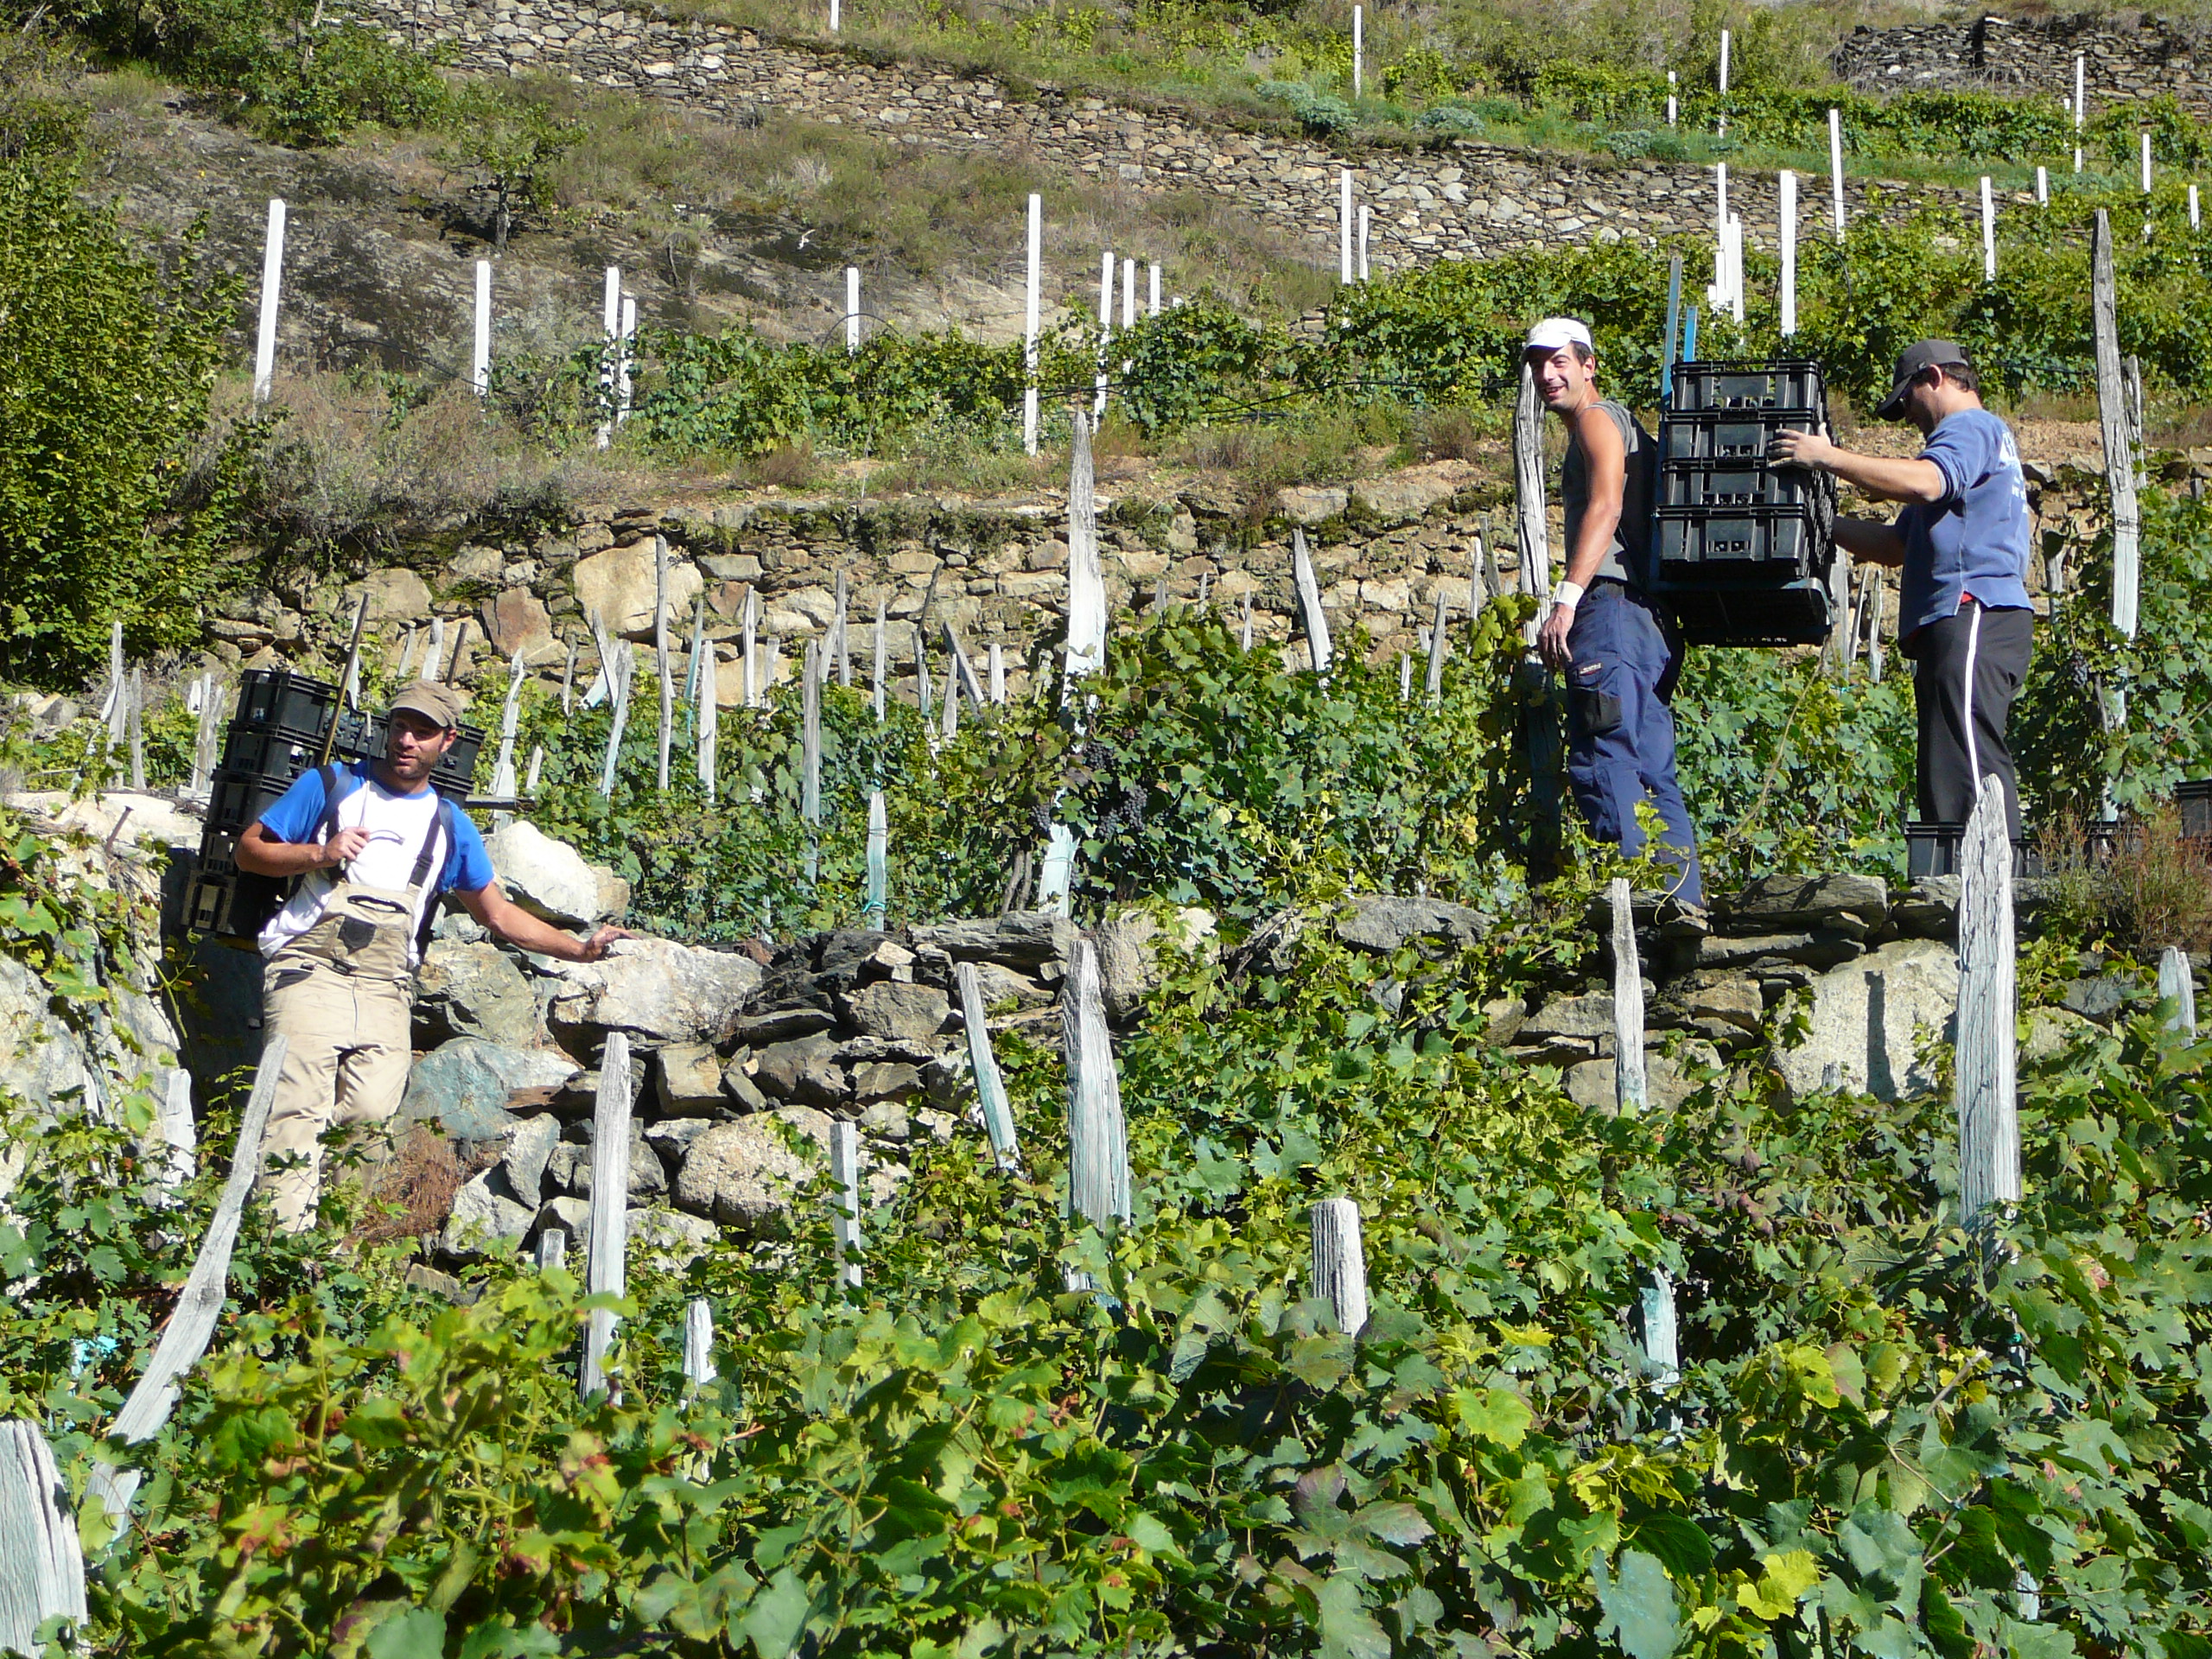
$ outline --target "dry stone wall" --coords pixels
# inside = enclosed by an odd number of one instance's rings
[[[1335,262],[1340,168],[1355,168],[1360,199],[1375,208],[1370,263],[1378,270],[1565,242],[1641,240],[1711,228],[1715,211],[1713,175],[1705,167],[1560,158],[1466,139],[1440,139],[1423,149],[1327,145],[1297,137],[1197,123],[1175,111],[1147,111],[1045,87],[1028,92],[918,63],[872,64],[838,48],[570,0],[353,0],[354,15],[401,41],[448,48],[462,67],[484,73],[564,73],[590,85],[683,103],[729,118],[753,121],[770,112],[801,116],[918,147],[1003,153],[1145,192],[1204,191],[1225,198]],[[1770,245],[1779,205],[1774,180],[1752,175],[1732,181],[1731,203],[1756,245]],[[1885,193],[1890,212],[1935,201],[1978,214],[1978,198],[1932,188],[1891,187]],[[1847,181],[1853,209],[1866,209],[1865,181]]]
[[[1835,70],[1854,87],[1872,92],[1950,88],[1979,88],[2012,93],[2040,92],[2054,100],[2072,95],[2075,54],[2084,56],[2088,108],[2092,113],[2117,103],[2168,93],[2200,117],[2212,115],[2212,42],[2200,33],[2154,16],[2143,16],[2130,26],[2113,20],[2075,16],[2019,21],[1985,16],[1970,22],[1920,25],[1877,30],[1863,26],[1845,40],[1834,56]]]

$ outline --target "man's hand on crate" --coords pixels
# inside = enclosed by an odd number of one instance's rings
[[[1839,448],[1827,435],[1819,432],[1784,430],[1775,433],[1770,440],[1767,457],[1771,464],[1799,467],[1815,471],[1830,470],[1827,463]]]

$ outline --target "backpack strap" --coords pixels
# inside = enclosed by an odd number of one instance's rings
[[[340,768],[327,761],[316,769],[325,794],[325,804],[321,821],[321,839],[326,842],[339,830],[339,809],[341,798],[339,789]]]
[[[442,830],[444,841],[444,856],[439,867],[439,889],[428,895],[423,904],[416,937],[418,954],[427,950],[439,910],[439,892],[443,889],[445,879],[457,856],[456,810],[450,798],[441,794],[433,833],[426,841],[410,881],[410,887],[420,886],[429,873],[430,847]]]

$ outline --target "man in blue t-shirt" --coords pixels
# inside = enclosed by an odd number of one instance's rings
[[[448,892],[497,938],[538,953],[581,963],[597,959],[625,930],[605,926],[584,942],[527,913],[501,894],[480,833],[467,816],[433,791],[430,772],[453,743],[463,709],[450,689],[425,681],[406,688],[391,703],[386,753],[381,759],[327,768],[302,776],[239,839],[236,863],[249,874],[299,879],[289,899],[264,929],[265,1029],[288,1040],[265,1137],[265,1171],[281,1225],[296,1231],[311,1224],[316,1206],[322,1136],[331,1127],[379,1124],[397,1112],[409,1077],[412,982],[432,905]]]
[[[1987,776],[2001,780],[2012,839],[2022,836],[2018,785],[2006,738],[2010,709],[2030,667],[2033,612],[2025,584],[2032,526],[2014,436],[2002,420],[1982,407],[1976,372],[1954,342],[1930,339],[1912,344],[1897,359],[1891,392],[1875,412],[1882,418],[1910,420],[1927,439],[1916,459],[1884,459],[1843,449],[1821,433],[1783,433],[1772,442],[1770,459],[1828,471],[1873,498],[1904,503],[1894,523],[1838,518],[1836,541],[1859,559],[1902,569],[1897,637],[1902,652],[1915,662],[1918,730],[1917,807],[1924,822],[1964,823]]]

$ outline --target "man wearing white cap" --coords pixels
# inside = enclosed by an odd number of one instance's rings
[[[1539,322],[1528,335],[1523,352],[1545,406],[1563,421],[1570,440],[1560,477],[1567,566],[1536,640],[1543,662],[1567,680],[1569,708],[1568,774],[1576,801],[1593,834],[1635,858],[1646,841],[1637,809],[1649,800],[1662,821],[1662,857],[1679,871],[1669,895],[1682,907],[1699,912],[1704,901],[1693,824],[1676,777],[1675,728],[1669,701],[1681,665],[1680,648],[1647,592],[1656,454],[1654,442],[1621,403],[1601,396],[1596,385],[1597,359],[1588,327],[1574,318],[1553,317]]]

